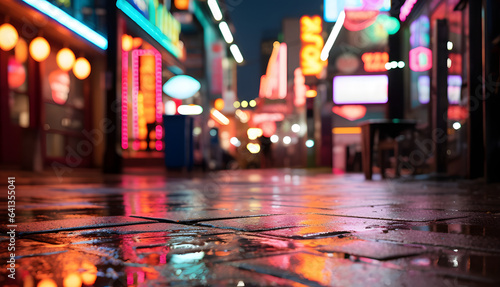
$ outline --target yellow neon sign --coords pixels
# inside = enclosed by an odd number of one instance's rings
[[[303,75],[310,76],[312,75],[319,76],[327,62],[320,59],[321,51],[324,45],[324,41],[321,35],[322,31],[322,21],[321,17],[316,15],[317,16],[303,16],[300,20],[300,26],[302,46],[300,54],[300,61]]]

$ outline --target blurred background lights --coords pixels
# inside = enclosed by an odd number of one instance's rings
[[[201,127],[195,127],[193,130],[193,135],[196,136],[200,135],[202,131]]]
[[[16,46],[18,39],[18,35],[17,31],[12,25],[8,23],[5,23],[0,26],[0,48],[5,51],[9,51],[10,50]]]
[[[177,111],[176,103],[174,101],[168,100],[167,100],[164,105],[164,113],[167,115],[175,115]]]
[[[255,100],[251,100],[249,103],[250,108],[251,107],[255,107],[256,105],[256,101]]]
[[[299,124],[293,124],[291,128],[291,129],[294,133],[298,133],[300,130],[301,129]]]
[[[67,71],[71,70],[75,62],[75,56],[73,52],[69,49],[68,48],[64,48],[60,50],[59,51],[56,56],[56,60],[57,64],[61,70],[66,71]]]
[[[279,136],[275,135],[272,135],[270,138],[271,142],[273,143],[277,143],[279,140]]]
[[[177,109],[178,113],[182,115],[199,115],[203,112],[203,108],[201,106],[197,105],[180,105]]]
[[[249,128],[247,131],[248,138],[251,140],[254,140],[263,135],[263,133],[262,129],[258,128]]]
[[[230,139],[230,143],[234,146],[237,147],[241,146],[241,142],[235,137],[233,137]]]
[[[220,111],[224,109],[225,104],[223,99],[221,98],[219,98],[214,101],[214,107],[215,109]]]
[[[405,66],[405,65],[404,61],[399,61],[398,64],[398,68],[404,68]]]
[[[283,143],[286,145],[290,144],[291,142],[291,138],[289,136],[285,136],[283,139]]]
[[[456,130],[460,129],[461,127],[461,126],[460,122],[454,122],[453,124],[453,128]]]
[[[133,50],[132,49],[134,45],[134,40],[132,36],[125,34],[122,37],[122,50],[127,51]]]
[[[309,98],[313,98],[317,96],[317,91],[315,90],[307,90],[306,93],[306,97]]]
[[[259,144],[249,143],[248,145],[247,143],[247,148],[250,153],[255,154],[260,152],[260,146]]]
[[[209,133],[210,135],[214,137],[217,136],[217,130],[215,129],[211,129]]]
[[[451,51],[452,50],[454,45],[453,46],[453,42],[449,41],[447,43],[447,49]]]
[[[240,106],[240,102],[236,101],[233,103],[233,107],[235,108],[239,108]]]
[[[46,39],[42,37],[37,37],[30,43],[29,48],[30,54],[34,60],[39,62],[43,61],[49,56],[50,50],[50,46]]]
[[[244,101],[241,102],[241,107],[243,108],[247,108],[248,106],[248,102],[244,100]]]
[[[81,80],[86,79],[89,75],[91,71],[91,67],[90,64],[87,59],[81,57],[77,59],[76,60],[73,67],[73,72],[76,77]]]
[[[305,143],[306,147],[311,148],[314,146],[314,141],[310,139],[308,139]]]

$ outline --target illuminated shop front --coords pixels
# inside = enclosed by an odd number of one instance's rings
[[[152,1],[135,1],[117,0],[116,5],[121,12],[119,21],[121,44],[121,114],[120,146],[123,150],[123,158],[162,158],[164,144],[163,117],[167,95],[163,93],[163,86],[178,73],[184,72],[180,61],[184,58],[183,44],[179,39],[181,25],[169,11],[167,5],[161,2],[156,2],[151,6]]]
[[[466,176],[467,170],[467,135],[466,128],[468,120],[467,103],[467,87],[462,85],[466,82],[468,65],[462,59],[468,53],[465,43],[467,29],[468,7],[456,8],[460,1],[456,0],[450,1],[406,1],[400,10],[399,17],[403,29],[402,46],[403,60],[408,63],[408,69],[405,75],[406,86],[404,87],[405,117],[417,120],[418,124],[418,135],[421,139],[432,138],[434,133],[437,129],[444,129],[443,136],[445,159],[441,161],[447,168],[447,174]],[[446,48],[447,59],[446,66],[436,66],[438,41],[442,41]],[[446,27],[449,38],[442,40],[438,38],[437,20],[446,20]],[[443,74],[447,80],[447,88],[444,93],[437,91],[438,78]],[[436,169],[435,164],[424,164],[418,166],[423,170],[428,172]],[[444,114],[436,110],[436,106],[442,106],[436,101],[445,98]],[[435,125],[440,119],[445,119],[444,128]],[[427,160],[434,155],[430,151],[425,154]]]
[[[0,163],[12,166],[38,170],[43,166],[76,167],[88,167],[95,164],[96,154],[102,144],[102,138],[88,137],[100,121],[94,115],[96,100],[103,97],[103,91],[99,89],[103,73],[107,43],[104,18],[94,13],[91,18],[82,8],[82,3],[75,1],[2,1],[1,8],[2,13],[1,18],[7,20],[0,23],[2,39],[0,84],[7,89],[1,90]],[[92,4],[87,11],[94,12],[103,8]]]

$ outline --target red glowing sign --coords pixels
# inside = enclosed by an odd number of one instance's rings
[[[409,66],[411,70],[417,72],[421,72],[429,70],[432,68],[432,51],[428,48],[420,46],[409,51]]]
[[[52,94],[52,98],[54,102],[61,105],[65,104],[68,98],[70,87],[70,78],[68,72],[60,70],[55,70],[49,74],[49,83],[51,90]]]
[[[364,29],[374,24],[380,11],[369,11],[349,10],[345,10],[345,16],[344,26],[347,30],[354,31],[359,31]]]
[[[255,126],[264,122],[270,122],[283,121],[284,119],[284,114],[280,113],[262,113],[260,114],[254,114],[252,117],[252,121]]]
[[[284,43],[275,42],[273,45],[273,50],[266,70],[266,74],[261,77],[259,96],[271,99],[285,99],[287,92],[287,45]]]
[[[366,72],[375,72],[386,71],[385,64],[389,61],[389,57],[388,53],[384,52],[376,52],[372,53],[365,53],[362,55],[362,59],[364,63],[364,68]]]
[[[449,56],[450,62],[451,60],[451,65],[449,68],[449,74],[460,75],[462,74],[462,58],[461,54],[454,53],[450,53]]]
[[[302,46],[300,54],[300,62],[303,75],[312,76],[319,76],[327,62],[320,59],[321,52],[324,45],[324,41],[321,34],[322,32],[322,20],[320,16],[303,16],[300,20],[300,27]]]
[[[294,72],[294,95],[295,93],[294,101],[294,105],[298,107],[303,106],[306,102],[306,92],[308,88],[309,87],[305,85],[305,78],[302,73],[301,68],[296,68]]]
[[[362,118],[366,115],[366,111],[367,111],[366,107],[362,105],[345,105],[343,106],[335,106],[332,108],[332,112],[338,115],[351,121],[354,121]]]

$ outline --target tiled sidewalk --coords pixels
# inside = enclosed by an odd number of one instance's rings
[[[465,182],[436,182],[391,180],[385,181],[364,181],[361,175],[336,176],[315,171],[295,170],[263,170],[259,171],[223,171],[202,176],[168,177],[158,174],[129,175],[111,178],[67,180],[65,184],[21,185],[16,186],[16,280],[8,279],[9,239],[5,223],[0,238],[0,256],[4,265],[0,272],[0,282],[12,286],[125,286],[434,286],[500,286],[500,189],[496,186],[477,185]],[[6,197],[1,199],[3,219],[7,209]]]

